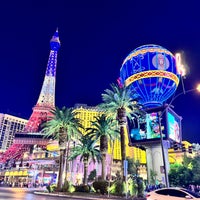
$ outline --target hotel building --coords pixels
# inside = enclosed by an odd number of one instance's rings
[[[14,116],[7,114],[0,113],[0,151],[2,152],[6,150],[13,143],[14,135],[17,132],[19,132],[23,130],[25,126],[28,121],[28,120]]]

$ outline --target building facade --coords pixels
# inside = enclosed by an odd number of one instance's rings
[[[109,175],[115,176],[117,172],[117,171],[121,171],[121,146],[120,139],[116,139],[113,145],[113,149],[108,141],[108,151],[106,157],[106,173],[109,177]],[[97,116],[102,113],[95,107],[87,106],[87,104],[75,104],[74,109],[75,112],[79,112],[78,113],[77,117],[82,120],[81,121],[84,128],[91,128],[91,121],[94,121],[96,116]],[[127,144],[129,143],[127,129],[125,130],[125,134],[126,152],[126,156],[133,160],[138,162],[141,164],[141,168],[145,170],[140,170],[140,172],[142,176],[146,179],[145,175],[143,176],[143,173],[146,174],[146,157],[145,151],[140,149],[136,147],[131,147]],[[89,174],[93,169],[97,169],[97,175],[101,175],[101,163],[99,166],[91,165],[89,168]],[[78,164],[80,165],[79,167],[81,171],[81,174],[83,171],[83,167],[85,166]],[[76,162],[79,163],[81,162]],[[73,167],[75,166],[70,166]],[[112,170],[111,168],[112,165]]]
[[[1,152],[5,151],[12,145],[15,134],[15,133],[20,132],[23,130],[28,121],[28,120],[14,116],[7,114],[0,113],[0,150]]]

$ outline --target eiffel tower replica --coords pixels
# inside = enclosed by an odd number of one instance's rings
[[[22,159],[24,152],[29,151],[27,150],[32,150],[35,144],[42,147],[46,146],[49,140],[42,135],[41,130],[41,125],[47,121],[48,117],[52,116],[51,111],[55,106],[55,91],[56,75],[57,59],[58,51],[60,47],[60,42],[58,32],[58,28],[50,41],[50,46],[51,48],[45,75],[41,91],[38,100],[36,104],[33,108],[33,111],[24,129],[21,133],[16,133],[14,141],[12,145],[8,148],[6,152],[2,154],[0,159],[0,163],[5,163],[9,161],[14,161]]]

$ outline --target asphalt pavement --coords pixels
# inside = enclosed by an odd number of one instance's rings
[[[48,200],[55,199],[59,199],[82,200],[108,200],[118,200],[116,199],[122,200],[127,198],[124,197],[120,197],[112,196],[108,197],[108,195],[100,195],[88,193],[79,193],[65,194],[61,192],[59,193],[48,193],[48,192],[45,187],[38,188],[34,188],[6,187],[0,187],[0,200],[9,199],[13,199],[13,196],[15,200],[19,199],[20,200],[26,200],[43,199]],[[5,198],[1,199],[2,196],[3,198],[3,194]],[[16,198],[18,194],[18,197],[20,194],[20,197]],[[35,195],[35,199],[34,197],[33,195]],[[128,198],[129,200],[132,198]],[[36,197],[37,195],[37,199]]]

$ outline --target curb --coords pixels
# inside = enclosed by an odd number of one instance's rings
[[[70,198],[83,199],[83,198],[93,200],[105,200],[109,199],[112,200],[116,200],[120,198],[116,197],[118,198],[106,197],[95,197],[87,196],[89,197],[84,196],[80,197],[82,196],[73,195],[69,195],[57,194],[48,193],[40,192],[36,192],[35,190],[34,194],[42,195],[47,196],[62,197]]]

